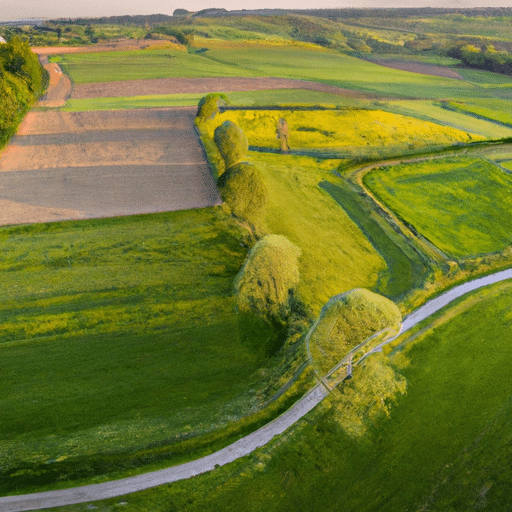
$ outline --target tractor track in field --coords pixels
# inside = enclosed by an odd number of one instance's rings
[[[196,460],[161,470],[99,484],[87,485],[67,489],[14,496],[0,497],[0,512],[22,512],[96,501],[125,495],[188,478],[211,471],[220,466],[227,464],[247,455],[270,442],[272,438],[282,433],[310,411],[329,394],[329,387],[320,381],[315,387],[283,414],[266,425],[226,447],[211,454]],[[512,279],[512,268],[469,281],[453,288],[430,300],[406,316],[402,324],[399,334],[386,340],[367,354],[374,352],[433,315],[457,299],[471,292],[489,285]]]

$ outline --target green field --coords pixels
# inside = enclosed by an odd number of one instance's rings
[[[226,118],[242,126],[252,148],[241,159],[253,173],[265,203],[260,210],[248,207],[246,216],[229,216],[229,202],[214,208],[140,216],[1,228],[3,284],[0,301],[0,495],[55,489],[123,477],[186,462],[221,448],[275,418],[314,385],[313,369],[306,364],[305,333],[330,297],[361,287],[391,298],[403,311],[442,288],[507,261],[512,241],[512,150],[503,142],[481,140],[512,138],[512,103],[512,77],[458,67],[463,81],[396,70],[371,63],[371,58],[395,58],[451,66],[460,62],[446,56],[455,34],[489,34],[510,27],[510,19],[496,19],[492,30],[484,17],[397,18],[393,19],[329,20],[300,15],[277,17],[185,18],[167,29],[194,28],[193,47],[118,52],[72,53],[53,57],[76,84],[173,77],[280,77],[319,82],[360,92],[359,98],[299,89],[227,92],[232,106],[270,106],[269,110],[226,111],[207,122],[210,137]],[[512,284],[503,282],[457,302],[354,369],[354,375],[309,414],[262,449],[210,473],[146,491],[94,504],[100,511],[325,511],[367,512],[508,510],[510,499],[512,349],[507,344],[512,324]],[[300,283],[282,294],[291,303],[289,316],[267,322],[251,313],[238,313],[233,281],[253,244],[267,234],[282,235],[298,248]],[[163,95],[69,100],[62,111],[90,111],[197,105],[203,94]],[[431,262],[426,246],[403,234],[366,191],[372,194],[404,223],[439,248]],[[293,154],[280,154],[274,126],[281,115],[289,120]],[[332,347],[332,360],[314,362],[325,371],[339,355],[328,327],[321,350]],[[321,106],[337,110],[271,110],[282,105]],[[357,184],[358,170],[375,161],[378,165]],[[359,326],[369,327],[361,306],[355,316]],[[90,510],[91,504],[59,508],[65,512]],[[155,38],[166,33],[164,25],[151,27]],[[123,36],[142,28],[124,27]],[[115,29],[105,24],[104,35]]]
[[[481,135],[488,138],[495,139],[512,137],[512,128],[502,126],[489,120],[479,119],[472,116],[468,115],[463,112],[445,108],[445,104],[441,102],[423,101],[410,101],[402,100],[400,101],[389,101],[382,104],[381,108],[394,112],[412,116],[417,118],[436,122]],[[492,99],[488,102],[500,101]]]
[[[394,97],[407,97],[438,98],[441,89],[444,97],[465,98],[485,95],[493,97],[492,91],[486,93],[481,87],[462,81],[418,74],[387,68],[330,50],[305,48],[300,46],[245,43],[232,43],[212,42],[207,44],[210,49],[202,54],[193,54],[172,50],[147,50],[127,52],[112,52],[65,54],[57,59],[75,83],[85,83],[152,78],[178,77],[253,76],[270,76],[311,80],[347,88]]]
[[[505,100],[493,99],[491,100],[474,100],[470,102],[461,104],[462,103],[449,102],[449,107],[461,112],[471,114],[511,126],[512,128],[512,113],[511,115],[512,102]]]
[[[60,66],[69,74],[75,84],[158,78],[187,77],[218,77],[257,76],[255,73],[241,69],[229,63],[225,64],[220,62],[205,61],[204,57],[177,50],[166,49],[162,50],[142,50],[138,51],[65,54],[51,59],[53,61],[58,61]]]
[[[281,377],[268,370],[257,372],[267,363],[268,349],[274,344],[275,333],[256,319],[249,339],[246,326],[239,323],[231,284],[247,253],[245,232],[218,208],[104,220],[4,228],[0,232],[3,248],[0,264],[4,277],[0,303],[2,330],[0,337],[0,421],[2,464],[0,483],[2,492],[35,484],[53,483],[55,479],[76,479],[167,458],[151,451],[198,437],[230,424],[258,409],[265,398],[264,388]],[[170,458],[183,455],[178,448]],[[184,453],[194,453],[191,444]]]
[[[368,101],[364,100],[343,97],[337,95],[301,89],[283,89],[281,90],[269,90],[234,92],[229,92],[229,98],[232,105],[237,106],[263,106],[276,104],[283,105],[299,105],[310,104],[328,107],[345,106],[355,107],[368,105]],[[176,106],[196,106],[205,94],[190,94],[149,95],[145,96],[101,98],[81,99],[69,99],[64,107],[59,110],[70,111],[114,110],[123,109],[169,107]]]
[[[100,511],[119,510],[119,502],[125,502],[123,509],[143,512],[171,510],[195,511],[236,510],[261,511],[306,510],[388,512],[428,509],[434,512],[480,510],[504,511],[508,509],[511,486],[510,474],[512,401],[510,396],[512,351],[507,341],[512,324],[509,306],[512,296],[512,284],[504,283],[475,293],[440,314],[434,326],[415,333],[403,335],[399,340],[406,346],[391,356],[391,363],[398,375],[376,359],[370,366],[356,369],[354,379],[331,395],[330,399],[279,439],[248,457],[206,475],[124,497],[96,503]],[[388,415],[372,411],[371,403],[377,393],[389,394],[405,378],[405,394],[389,404]],[[86,511],[86,505],[56,509],[60,511]],[[474,318],[486,318],[485,330]],[[359,425],[359,430],[350,430],[350,424]]]
[[[357,287],[373,288],[378,284],[380,272],[386,272],[386,265],[384,261],[357,226],[331,196],[318,186],[321,181],[332,175],[331,170],[336,167],[337,161],[322,161],[307,157],[283,156],[251,152],[248,157],[260,171],[267,189],[267,201],[262,219],[257,222],[261,231],[285,236],[302,250],[300,265],[301,280],[298,289],[301,299],[317,313],[327,300],[342,291]]]
[[[398,166],[384,167],[365,175],[364,184],[402,218],[413,225],[424,236],[436,245],[441,250],[455,258],[462,258],[480,254],[501,251],[510,244],[510,231],[512,227],[509,212],[512,205],[510,194],[512,187],[512,177],[487,161],[474,158],[435,160]]]

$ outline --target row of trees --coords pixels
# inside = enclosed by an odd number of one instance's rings
[[[29,44],[14,36],[8,43],[0,44],[0,147],[3,147],[14,133],[21,119],[33,102],[46,90],[49,80],[48,72],[41,66],[37,57],[31,50]]]
[[[512,55],[504,51],[496,51],[493,45],[486,46],[482,48],[469,44],[466,44],[449,49],[447,53],[451,57],[459,59],[465,66],[473,68],[486,70],[508,75],[512,75]]]

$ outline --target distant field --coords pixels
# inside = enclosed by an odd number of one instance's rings
[[[456,129],[387,112],[377,110],[355,109],[346,110],[311,111],[275,110],[228,110],[218,115],[206,124],[212,137],[215,128],[225,120],[231,120],[241,127],[252,146],[279,149],[279,141],[276,136],[276,127],[279,119],[284,117],[289,127],[289,144],[292,149],[325,148],[338,149],[348,153],[375,148],[384,148],[395,147],[396,151],[432,145],[448,145],[460,142],[470,142],[481,138]]]
[[[175,77],[194,77],[257,76],[257,73],[242,69],[228,63],[205,61],[204,57],[180,51],[168,49],[164,50],[146,50],[122,52],[74,53],[51,58],[51,62],[58,62],[70,76],[75,84],[115,81],[145,79]]]
[[[270,76],[276,76],[314,80],[350,89],[390,96],[401,97],[437,98],[442,97],[473,97],[482,95],[482,89],[471,84],[457,80],[416,74],[384,67],[332,51],[316,51],[291,47],[259,48],[254,45],[241,46],[236,49],[226,48],[218,45],[202,55],[213,63],[222,62],[238,66],[245,71]]]
[[[512,129],[512,116],[511,112],[512,108],[512,101],[494,99],[490,100],[476,100],[466,103],[449,102],[449,106],[463,113],[474,114],[491,120],[495,120],[501,123],[508,124]]]
[[[409,96],[414,97],[437,98],[442,93],[443,97],[474,97],[484,93],[480,87],[461,81],[393,70],[330,50],[300,46],[247,43],[212,42],[205,44],[210,50],[200,54],[191,54],[170,50],[161,50],[126,52],[103,52],[96,54],[67,54],[56,58],[76,84],[148,78],[181,77],[208,77],[223,76],[227,77],[270,76],[311,80],[368,93],[399,97]]]
[[[372,374],[369,369],[357,368],[353,380],[334,392],[330,400],[270,445],[255,452],[249,459],[241,460],[205,475],[128,496],[124,508],[129,511],[164,512],[171,506],[182,511],[238,511],[241,505],[249,511],[323,510],[327,511],[362,510],[369,512],[391,512],[427,508],[434,512],[480,510],[504,511],[508,509],[512,490],[510,465],[512,433],[509,419],[512,412],[512,404],[510,399],[512,351],[507,341],[512,324],[509,307],[512,296],[512,284],[503,283],[478,292],[450,307],[432,327],[427,327],[417,337],[415,332],[401,337],[406,347],[391,357],[391,362],[407,383],[406,393],[390,408],[390,416],[371,416],[372,400],[377,401],[393,380],[387,375]],[[119,510],[118,499],[95,503],[104,512]],[[58,510],[84,510],[85,506]],[[485,318],[485,328],[475,319]]]
[[[380,168],[366,175],[364,179],[365,185],[402,218],[413,225],[423,235],[443,251],[457,258],[499,251],[510,245],[510,234],[512,223],[509,213],[511,206],[512,177],[487,161],[479,159],[462,158],[456,159],[438,160]]]
[[[479,119],[461,112],[446,109],[441,102],[423,101],[411,101],[403,100],[401,101],[389,101],[384,103],[382,108],[385,108],[395,112],[413,116],[422,119],[434,121],[451,126],[487,137],[495,139],[508,137],[512,137],[512,128],[502,126],[489,120]],[[493,103],[500,100],[492,99],[488,102]]]

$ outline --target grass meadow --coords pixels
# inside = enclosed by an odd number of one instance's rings
[[[476,255],[501,251],[511,243],[510,232],[512,227],[509,212],[512,205],[510,194],[512,187],[512,177],[491,163],[479,158],[451,158],[444,160],[435,160],[380,168],[366,175],[364,179],[365,185],[396,213],[444,252],[458,259]]]
[[[332,94],[301,89],[278,89],[276,90],[266,90],[229,92],[229,98],[232,105],[237,106],[264,106],[277,104],[282,105],[302,105],[306,104],[322,106],[328,108],[335,108],[339,106],[348,106],[353,107],[368,106],[369,102],[365,100],[344,97]],[[154,95],[143,96],[123,97],[78,99],[69,99],[64,107],[59,110],[70,111],[116,110],[123,109],[168,107],[177,106],[196,106],[205,94],[184,94]]]
[[[183,51],[168,49],[119,52],[121,51],[90,53],[73,53],[51,58],[50,61],[58,62],[75,84],[158,78],[187,77],[221,77],[258,76],[253,72],[241,69],[235,65],[209,61],[205,61],[203,57]]]
[[[307,157],[285,156],[250,152],[248,158],[260,171],[267,190],[267,200],[262,218],[257,221],[260,231],[286,236],[293,243],[301,248],[300,269],[301,279],[298,290],[301,299],[317,314],[322,306],[333,296],[355,287],[376,288],[380,273],[386,271],[386,264],[384,260],[358,227],[332,197],[318,186],[321,181],[332,175],[331,170],[336,167],[337,161],[321,160]]]
[[[280,378],[268,365],[268,346],[276,336],[272,329],[256,320],[248,338],[247,327],[239,323],[231,284],[247,253],[246,232],[230,219],[219,207],[154,215],[4,228],[0,230],[3,249],[0,259],[4,279],[1,294],[0,375],[0,442],[1,464],[0,485],[1,493],[62,480],[83,478],[166,459],[193,457],[194,450],[222,443],[222,437],[238,436],[236,421],[258,409],[265,398],[264,388]],[[227,431],[195,445],[193,439],[223,428],[231,424]],[[251,429],[249,420],[242,427]]]
[[[391,101],[383,102],[381,108],[394,112],[450,126],[486,137],[492,139],[506,138],[512,136],[512,128],[506,127],[496,123],[491,120],[480,119],[457,110],[446,109],[444,102],[430,101],[412,101],[403,100],[399,101]],[[495,103],[493,98],[489,103]]]
[[[127,511],[232,511],[243,509],[249,511],[364,510],[368,512],[390,512],[427,508],[434,512],[480,510],[507,510],[511,491],[510,466],[512,431],[509,418],[512,411],[512,402],[510,398],[512,351],[507,341],[512,324],[509,306],[512,295],[512,284],[504,283],[471,294],[437,315],[437,319],[398,339],[401,348],[391,353],[388,363],[380,356],[373,355],[365,366],[356,368],[352,380],[333,392],[324,403],[277,440],[247,457],[205,475],[120,498],[94,503],[101,512],[118,510],[120,502]],[[373,403],[377,394],[390,396],[387,409],[372,415]],[[85,511],[87,504],[55,509],[60,512]],[[486,318],[485,330],[475,318]],[[349,425],[359,425],[360,429],[351,429]]]

